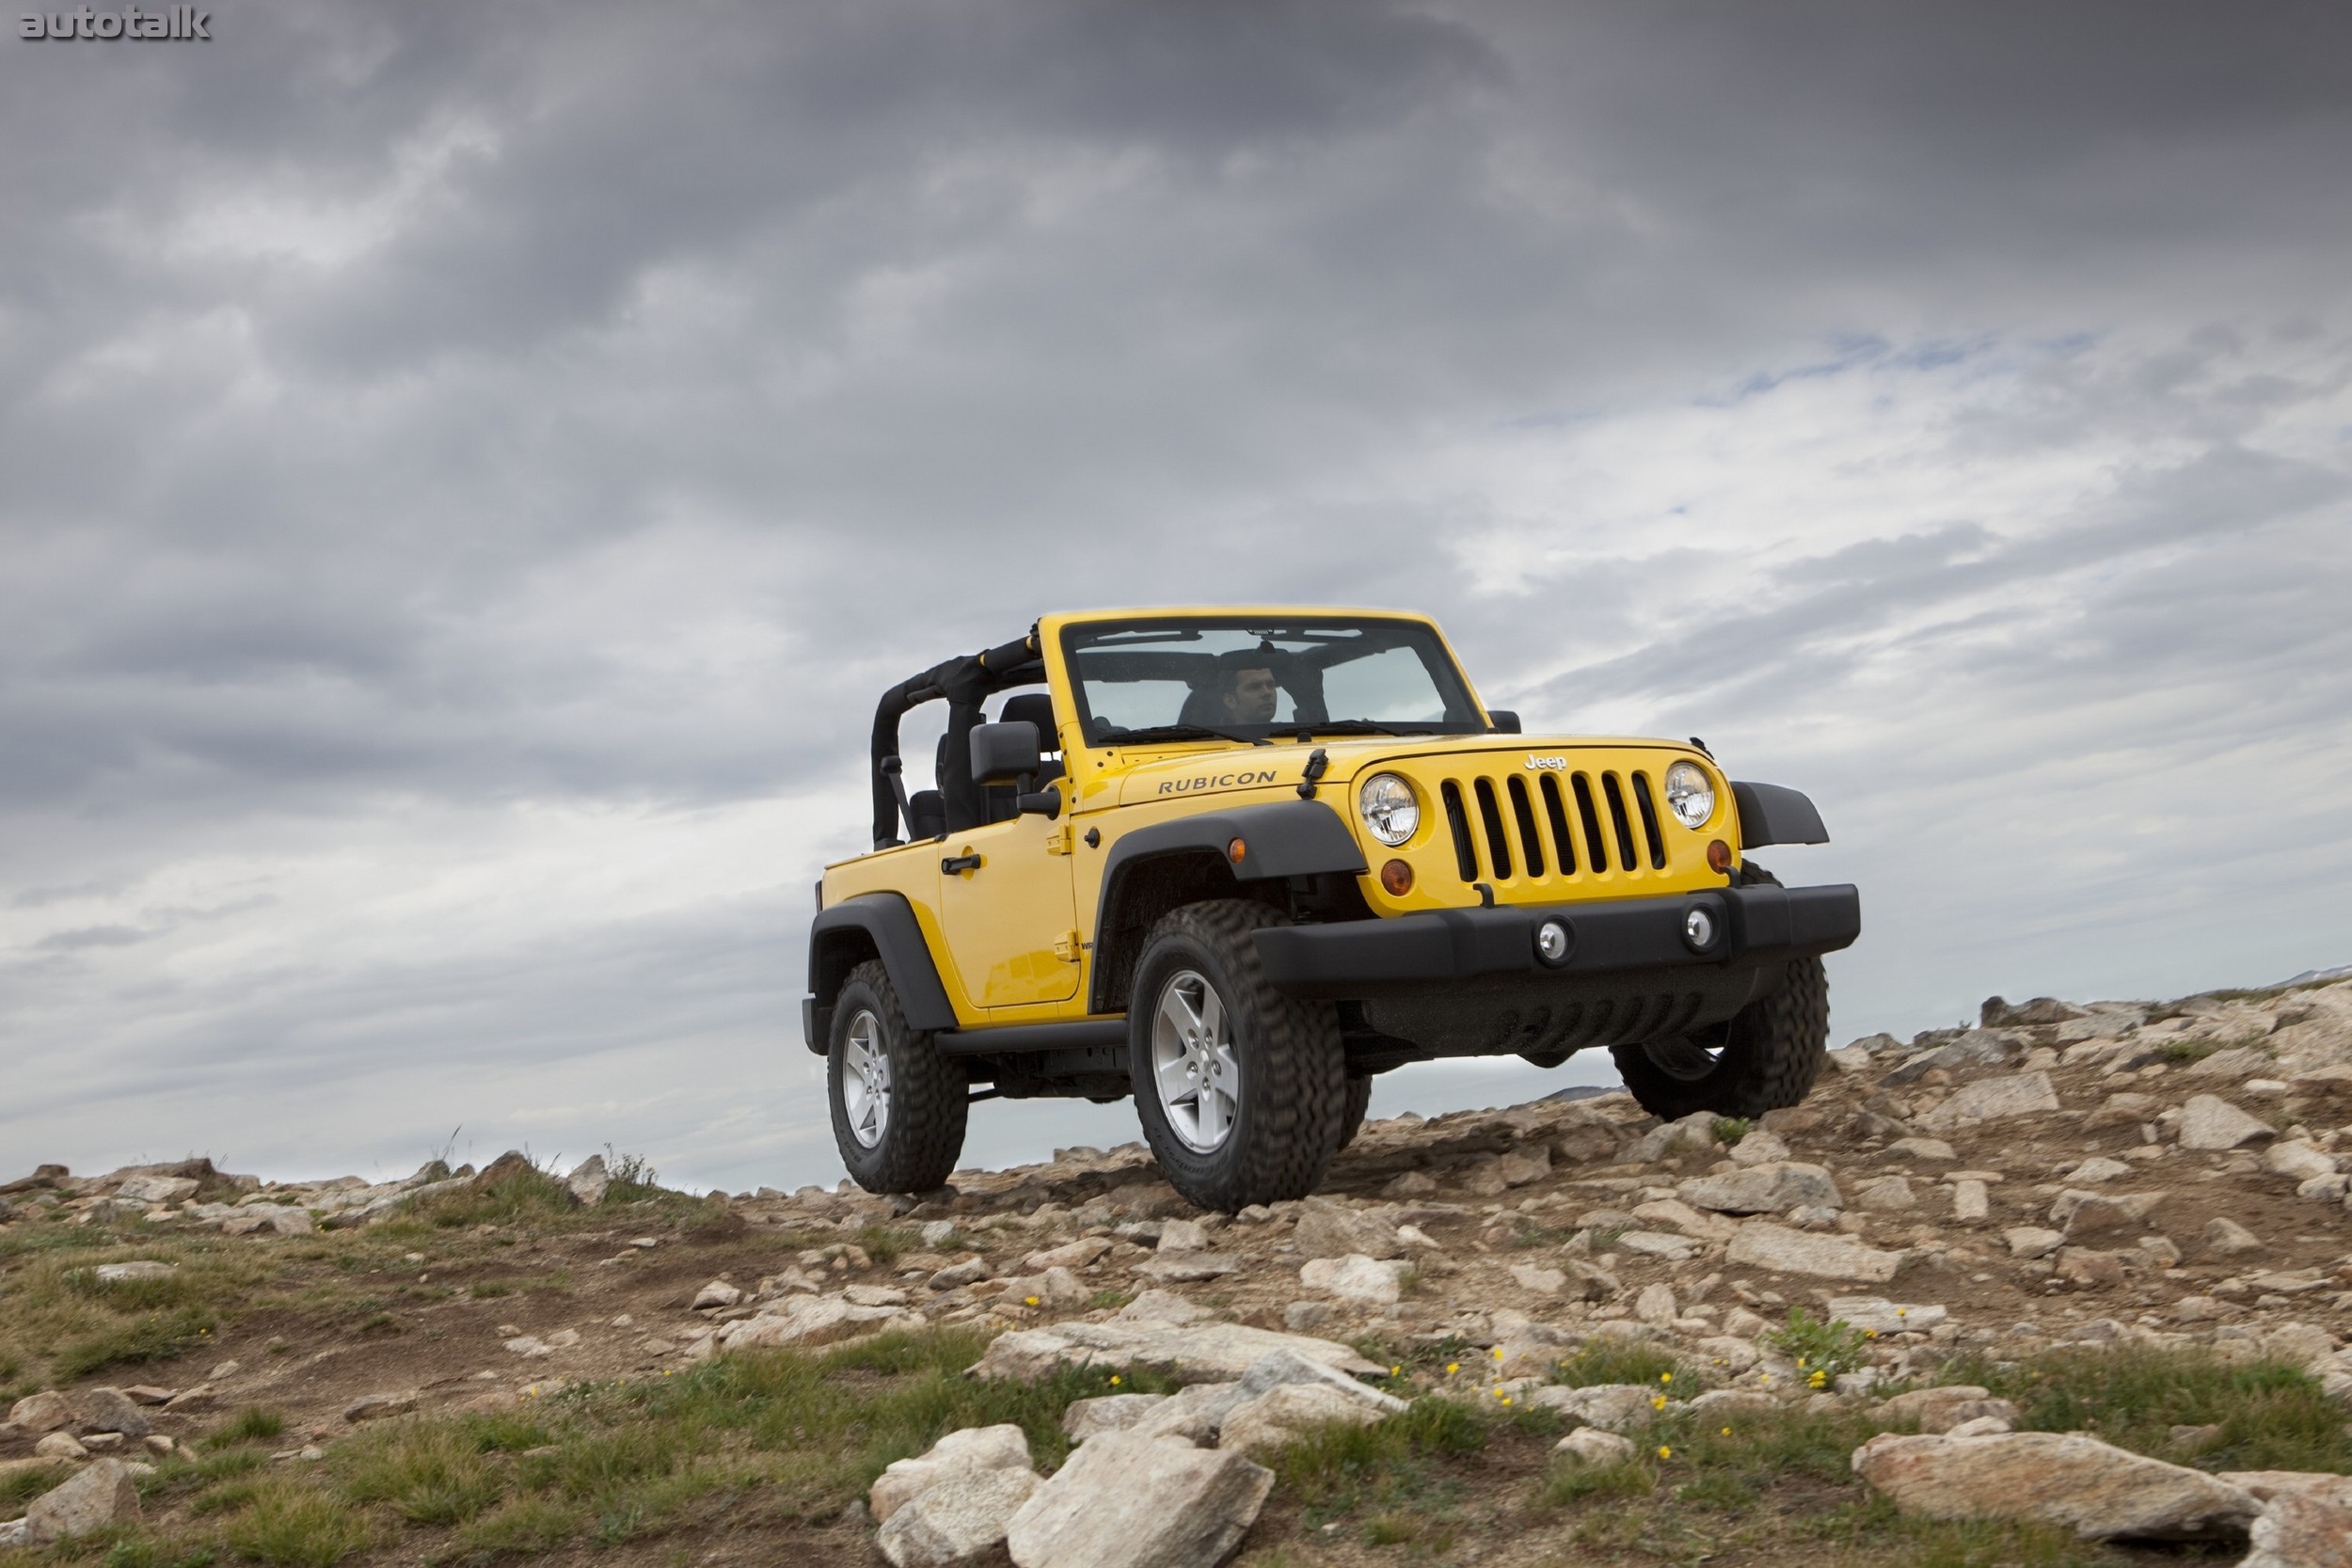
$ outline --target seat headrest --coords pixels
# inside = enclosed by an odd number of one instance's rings
[[[1043,692],[1022,692],[1007,698],[997,722],[1029,721],[1036,726],[1041,752],[1054,752],[1059,749],[1051,696]]]

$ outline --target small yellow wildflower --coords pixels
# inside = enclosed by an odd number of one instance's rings
[[[1458,1373],[1459,1370],[1459,1366],[1458,1362],[1450,1362],[1446,1368],[1446,1372],[1450,1375]]]
[[[1725,1436],[1730,1436],[1732,1433],[1732,1430],[1729,1426],[1725,1426],[1720,1429],[1720,1434]]]
[[[1040,1306],[1040,1298],[1034,1294],[1025,1297],[1025,1305],[1033,1307]]]
[[[1122,1381],[1121,1377],[1114,1373],[1109,1379],[1110,1385],[1114,1386],[1121,1386]]]
[[[1661,1460],[1671,1459],[1672,1454],[1671,1448],[1661,1444],[1657,1450],[1657,1457]]]
[[[1491,1352],[1493,1358],[1497,1360],[1502,1360],[1504,1356],[1504,1352],[1502,1348],[1499,1346],[1494,1348]]]
[[[1508,1397],[1504,1388],[1499,1386],[1493,1389],[1494,1398],[1507,1402]]]
[[[1393,1377],[1401,1375],[1401,1365],[1392,1365],[1390,1375]]]
[[[1662,1411],[1668,1402],[1667,1398],[1662,1394],[1652,1398],[1653,1409]]]
[[[1670,1384],[1673,1379],[1673,1375],[1671,1371],[1664,1371],[1660,1374],[1660,1382],[1662,1384]]]

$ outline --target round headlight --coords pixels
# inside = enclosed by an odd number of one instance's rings
[[[1705,769],[1688,760],[1672,763],[1665,774],[1664,792],[1669,806],[1676,817],[1686,827],[1694,831],[1703,827],[1712,816],[1715,806],[1715,793],[1713,784]]]
[[[1416,795],[1408,782],[1392,773],[1378,773],[1364,782],[1359,792],[1359,813],[1368,829],[1381,842],[1391,847],[1403,845],[1418,828],[1420,810]]]

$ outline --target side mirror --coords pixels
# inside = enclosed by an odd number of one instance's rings
[[[1012,784],[1035,777],[1043,768],[1037,725],[1025,720],[975,726],[969,736],[972,778],[983,785]]]
[[[1488,712],[1492,734],[1522,734],[1521,721],[1517,711],[1489,708]]]

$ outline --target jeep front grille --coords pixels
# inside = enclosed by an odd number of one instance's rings
[[[1645,771],[1561,772],[1546,768],[1531,779],[1518,772],[1442,781],[1438,790],[1461,881],[1554,883],[1593,876],[1638,878],[1666,870],[1667,861],[1652,784]]]

